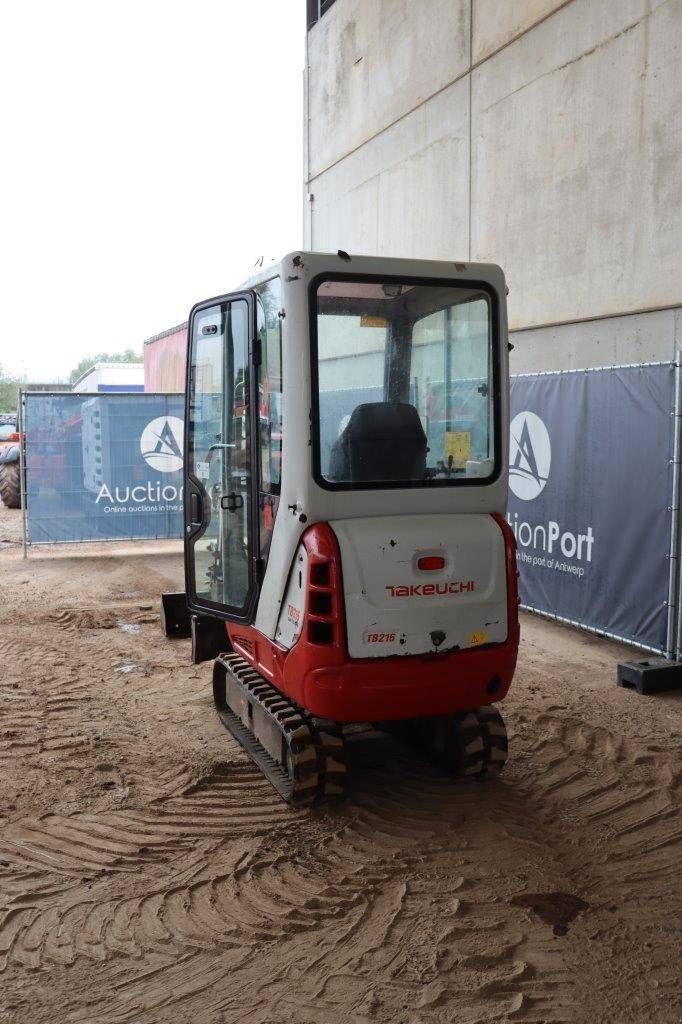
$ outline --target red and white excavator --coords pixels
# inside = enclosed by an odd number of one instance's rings
[[[507,695],[515,668],[519,638],[515,542],[506,520],[508,464],[508,350],[504,275],[499,266],[299,252],[259,272],[237,291],[199,303],[190,311],[185,436],[185,593],[163,595],[166,635],[192,635],[194,661],[214,657],[214,699],[221,719],[285,800],[298,804],[342,792],[345,777],[344,723],[376,722],[417,743],[455,777],[498,773],[507,758],[506,729],[495,704]]]

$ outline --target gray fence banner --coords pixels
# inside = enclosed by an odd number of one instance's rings
[[[674,365],[668,363],[512,377],[511,389],[510,482],[509,520],[517,539],[521,605],[660,651],[666,651],[669,588],[674,429]]]
[[[28,536],[31,544],[92,540],[165,538],[182,536],[183,438],[184,399],[182,395],[30,393],[24,394],[25,471]]]

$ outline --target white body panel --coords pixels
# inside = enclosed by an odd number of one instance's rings
[[[506,513],[508,462],[508,364],[505,278],[497,265],[356,256],[345,259],[334,254],[312,253],[291,253],[244,283],[244,289],[279,275],[282,285],[283,342],[282,365],[284,383],[281,499],[255,621],[256,629],[274,639],[288,582],[301,535],[309,524],[321,521],[334,522],[361,517],[451,515],[469,513]],[[328,490],[318,485],[313,478],[312,445],[301,440],[311,436],[311,374],[309,284],[317,275],[327,272],[420,276],[458,282],[485,281],[496,290],[500,313],[500,473],[496,480],[471,487],[369,489],[365,490]]]
[[[507,613],[504,539],[499,526],[488,514],[455,514],[451,515],[393,516],[333,521],[331,525],[338,539],[341,553],[349,656],[357,658],[414,655],[503,642],[507,636]],[[443,570],[423,571],[418,568],[418,557],[436,555],[446,560]]]
[[[308,554],[302,543],[297,550],[284,597],[276,630],[275,638],[279,644],[288,649],[292,647],[298,638],[302,629],[306,596],[306,583],[308,576]]]

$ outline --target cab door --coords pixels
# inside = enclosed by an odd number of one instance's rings
[[[190,316],[186,395],[185,449],[185,564],[187,603],[190,611],[239,622],[252,622],[257,600],[257,531],[255,527],[255,476],[257,472],[253,420],[255,376],[254,369],[255,310],[253,293],[244,291],[195,305]]]

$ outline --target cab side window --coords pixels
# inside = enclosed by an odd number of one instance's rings
[[[260,348],[260,361],[258,385],[258,407],[260,470],[260,492],[259,499],[261,556],[266,559],[278,505],[281,482],[282,425],[282,355],[281,332],[281,286],[279,278],[274,278],[256,287],[257,303],[257,329]]]

